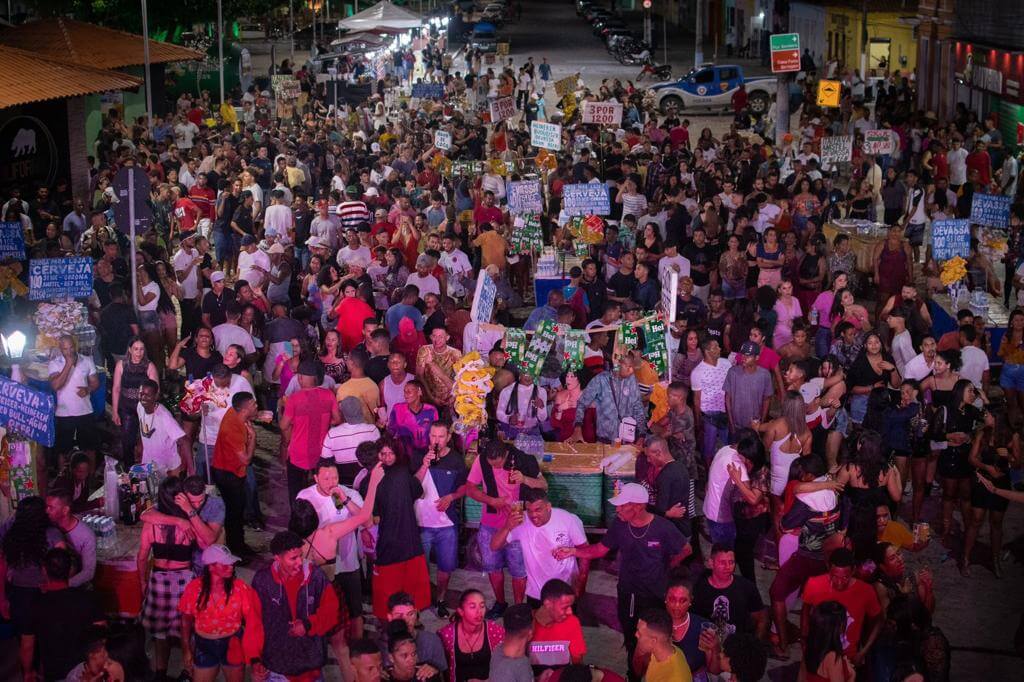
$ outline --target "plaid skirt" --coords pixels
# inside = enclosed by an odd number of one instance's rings
[[[140,621],[149,634],[158,637],[176,637],[180,635],[181,623],[181,613],[178,607],[181,596],[189,582],[193,579],[194,575],[191,569],[166,570],[154,569],[150,575]]]

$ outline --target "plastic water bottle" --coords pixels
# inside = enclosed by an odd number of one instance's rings
[[[119,513],[117,461],[113,458],[108,456],[105,457],[104,474],[104,514],[112,518]]]

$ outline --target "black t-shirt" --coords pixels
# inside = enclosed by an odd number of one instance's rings
[[[610,549],[620,550],[619,592],[640,594],[659,600],[663,599],[666,593],[670,560],[681,552],[687,543],[685,537],[670,521],[655,515],[650,525],[642,529],[634,528],[615,517],[601,543]]]
[[[127,350],[128,342],[134,334],[130,325],[137,324],[136,314],[130,304],[124,303],[111,302],[101,310],[99,320],[99,329],[103,344],[104,353],[112,355],[124,355]]]
[[[657,495],[653,511],[661,515],[676,504],[680,504],[685,508],[689,507],[691,484],[689,473],[684,462],[676,460],[671,462],[661,469],[656,479]],[[692,534],[690,517],[687,515],[681,518],[669,520],[685,537],[689,538]]]
[[[180,357],[185,361],[186,373],[190,380],[201,379],[205,377],[212,371],[215,366],[222,363],[223,359],[221,353],[212,347],[210,353],[210,357],[204,358],[198,354],[195,348],[190,346],[181,352]]]
[[[219,203],[223,207],[222,211],[217,219],[216,224],[223,233],[228,234],[234,234],[230,224],[237,209],[241,202],[240,197],[236,197],[230,192],[222,193]]]
[[[372,356],[365,368],[366,376],[379,384],[389,373],[388,364],[389,355]]]
[[[201,313],[210,315],[210,326],[213,327],[226,322],[226,306],[237,299],[233,290],[225,288],[219,298],[212,290],[206,293],[202,300]]]
[[[706,244],[702,247],[697,246],[694,242],[690,242],[683,247],[681,254],[689,260],[691,265],[691,270],[690,275],[695,286],[701,287],[710,285],[710,270],[714,263],[714,247],[710,245]],[[702,272],[697,270],[692,266],[704,266],[709,269]]]
[[[76,665],[84,660],[85,633],[93,624],[104,619],[95,593],[78,587],[42,593],[37,599],[29,618],[29,631],[36,636],[45,680],[50,681],[63,680]]]
[[[238,205],[231,219],[237,226],[243,232],[248,235],[254,235],[254,223],[252,215],[252,209],[243,203]]]
[[[613,292],[614,296],[621,298],[627,298],[631,297],[636,288],[637,284],[636,278],[632,273],[625,275],[620,271],[616,271],[609,279],[608,288]]]
[[[396,465],[387,469],[378,489],[374,507],[374,514],[380,517],[376,563],[380,565],[388,565],[406,561],[423,554],[419,528],[414,509],[414,501],[422,497],[423,491],[421,483],[405,466]]]
[[[762,611],[765,607],[756,585],[742,576],[736,575],[730,585],[724,589],[715,588],[709,583],[710,572],[706,572],[694,585],[693,594],[692,612],[714,622],[718,613],[728,623],[730,632],[753,633],[755,629],[752,614]]]

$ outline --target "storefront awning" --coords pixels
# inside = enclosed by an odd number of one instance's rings
[[[0,44],[75,63],[103,69],[116,69],[144,64],[143,36],[56,16],[0,30]],[[150,63],[162,63],[202,59],[206,56],[199,51],[165,42],[149,40]]]
[[[140,78],[119,72],[90,67],[41,56],[35,53],[0,45],[0,109],[44,100],[61,99],[114,90],[134,89],[144,84]]]

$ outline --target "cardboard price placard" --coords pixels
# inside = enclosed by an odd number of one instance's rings
[[[895,149],[895,142],[893,134],[889,129],[878,129],[876,130],[869,130],[864,133],[864,142],[862,148],[865,154],[883,155],[892,154]]]
[[[512,97],[503,97],[495,100],[490,103],[490,115],[491,123],[495,124],[514,116],[516,112],[515,103]]]
[[[452,136],[450,132],[442,130],[436,130],[434,137],[434,146],[438,149],[445,151],[451,150],[452,145]]]
[[[534,120],[531,124],[531,145],[535,147],[556,151],[560,151],[562,144],[562,129],[561,125],[541,122]]]
[[[852,157],[852,152],[853,136],[847,135],[822,138],[820,148],[821,167],[826,168],[834,163],[838,163],[849,162]]]
[[[623,113],[623,104],[615,102],[600,102],[586,101],[584,104],[582,119],[583,123],[587,123],[610,126],[620,126]]]

